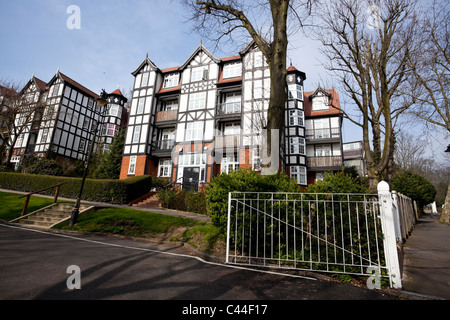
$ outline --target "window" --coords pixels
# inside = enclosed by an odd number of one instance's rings
[[[223,72],[223,79],[233,78],[240,77],[242,74],[242,63],[240,62],[236,62],[232,63],[229,63],[224,65]]]
[[[161,102],[160,100],[160,105],[159,110],[162,111],[170,111],[177,110],[178,108],[178,100],[171,100],[167,101],[163,100]]]
[[[85,149],[86,140],[85,139],[81,139],[80,142],[79,147],[79,151],[82,151],[82,153]]]
[[[316,145],[315,154],[316,157],[330,157],[332,154],[331,145]]]
[[[137,157],[135,156],[131,156],[130,159],[128,174],[135,174],[136,165],[136,161]]]
[[[16,142],[15,147],[17,148],[21,148],[24,140],[24,134],[20,134],[17,139]]]
[[[328,97],[324,95],[320,95],[318,96],[313,98],[312,105],[312,111],[329,110],[329,106]]]
[[[304,112],[300,110],[292,110],[290,111],[289,112],[289,125],[292,126],[304,126]]]
[[[160,159],[159,162],[158,177],[170,177],[171,175],[172,164],[171,159]]]
[[[191,82],[199,81],[208,79],[208,67],[204,66],[206,67],[201,67],[193,68],[192,71]]]
[[[144,112],[145,98],[140,98],[138,101],[137,114],[142,114]]]
[[[206,92],[197,92],[199,93],[194,93],[190,95],[189,102],[189,110],[191,110],[204,109],[206,105]]]
[[[192,122],[186,124],[186,141],[202,140],[203,136],[203,122]]]
[[[305,167],[297,166],[292,166],[290,169],[291,178],[295,179],[299,185],[307,185],[307,174],[306,169]]]
[[[43,130],[41,139],[40,143],[46,143],[48,137],[49,129],[47,128]]]
[[[289,99],[294,99],[303,100],[303,89],[301,85],[297,84],[289,84],[288,87]]]
[[[164,83],[163,88],[168,88],[177,87],[179,82],[179,74],[177,73],[171,73],[173,74],[169,74],[165,75],[164,79]]]
[[[108,112],[109,116],[111,116],[118,117],[119,115],[119,106],[114,104],[112,104]]]
[[[261,148],[257,147],[253,149],[253,170],[256,171],[261,171],[261,160],[260,149]]]
[[[293,137],[291,138],[290,139],[290,153],[293,154],[298,154],[305,155],[305,139],[303,138],[297,137]]]
[[[53,90],[51,96],[53,97],[58,96],[60,84],[56,84],[53,86]]]
[[[133,143],[139,143],[140,140],[141,126],[137,126],[134,128]]]
[[[222,158],[221,167],[221,173],[227,173],[227,174],[233,171],[235,171],[239,169],[239,163],[237,155],[235,154],[236,155],[229,156],[225,156]]]
[[[225,93],[223,97],[223,102],[221,106],[221,112],[224,114],[240,113],[241,111],[241,105],[242,97],[240,92],[234,92],[230,93]]]
[[[117,125],[111,124],[107,124],[106,129],[106,135],[109,136],[114,137],[119,130],[119,126]]]
[[[230,123],[225,123],[223,129],[223,136],[233,136],[240,135],[241,131],[240,123],[238,122],[228,122]]]
[[[141,87],[145,87],[148,86],[149,78],[149,73],[144,73],[142,76],[142,83]]]
[[[202,154],[198,153],[194,154],[195,153],[192,154],[179,155],[179,163],[178,165],[181,167],[190,166],[199,166],[206,165],[206,154]]]

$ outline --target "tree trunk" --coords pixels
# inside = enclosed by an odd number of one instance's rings
[[[442,223],[450,224],[450,180],[448,186],[448,187],[443,210],[441,214],[439,222]]]

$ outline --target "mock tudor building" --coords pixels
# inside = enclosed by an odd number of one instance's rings
[[[161,70],[147,57],[132,74],[135,78],[120,178],[124,179],[136,175],[146,175],[169,178],[171,182],[184,188],[196,190],[199,186],[209,183],[212,177],[241,167],[261,171],[261,156],[262,135],[267,119],[270,95],[270,69],[262,53],[252,41],[237,55],[220,59],[216,57],[201,44],[181,66]],[[284,144],[280,149],[281,162],[284,170],[302,186],[321,178],[320,173],[331,169],[342,168],[341,120],[339,108],[339,97],[334,90],[324,90],[319,87],[316,92],[305,94],[303,87],[306,75],[292,66],[287,71],[286,123],[282,133]]]
[[[37,102],[40,101],[44,108],[34,113],[32,122],[26,126],[13,148],[13,156],[11,162],[18,166],[26,156],[43,157],[45,153],[51,150],[60,158],[86,161],[89,150],[88,146],[94,135],[94,130],[99,122],[103,124],[102,129],[98,129],[99,140],[107,151],[112,139],[119,128],[125,124],[122,120],[126,114],[125,104],[127,100],[122,94],[119,89],[108,95],[108,105],[99,110],[96,102],[97,94],[62,73],[58,70],[52,79],[47,83],[33,76],[20,93],[28,95]],[[19,116],[15,121],[21,121]]]

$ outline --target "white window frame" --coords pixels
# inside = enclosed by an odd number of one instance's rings
[[[186,123],[186,132],[185,137],[186,141],[191,141],[202,140],[203,138],[204,121],[199,121],[197,122],[190,122]]]
[[[299,84],[289,84],[288,87],[289,97],[290,99],[294,99],[303,100],[303,87]]]
[[[139,143],[140,139],[141,132],[142,130],[142,126],[140,125],[136,126],[134,128],[133,138],[132,143]]]
[[[145,103],[145,98],[139,98],[138,101],[137,109],[136,114],[140,114],[144,113]]]
[[[224,155],[221,161],[221,173],[224,173],[228,174],[233,171],[235,171],[239,169],[239,159],[238,155],[234,154],[235,155],[228,156]]]
[[[50,129],[47,128],[43,129],[41,138],[40,143],[46,143],[47,141],[48,136],[49,132],[49,130]]]
[[[159,160],[158,173],[158,177],[171,177],[172,169],[172,163],[171,159],[161,159]]]
[[[242,63],[240,62],[234,62],[232,63],[228,63],[224,65],[223,72],[223,79],[237,78],[242,76]]]
[[[299,185],[307,185],[307,171],[305,167],[299,166],[291,166],[290,169],[290,174],[291,178],[295,179]]]
[[[179,83],[179,73],[172,73],[164,76],[164,83],[163,87],[164,89],[169,88],[177,87]]]
[[[194,82],[208,79],[208,68],[207,66],[203,66],[201,67],[197,67],[192,69],[191,80],[191,82]]]
[[[204,109],[206,106],[206,92],[198,92],[190,94],[189,99],[189,110],[195,110]]]
[[[130,159],[129,168],[128,170],[128,174],[132,175],[135,174],[137,158],[137,156],[131,156]]]
[[[148,72],[144,72],[142,75],[142,78],[141,87],[147,87],[149,83],[149,80],[150,76]]]
[[[305,139],[300,137],[291,137],[290,139],[289,137],[290,149],[290,154],[296,154],[305,155],[306,151],[306,146]]]
[[[289,126],[303,126],[305,125],[304,118],[304,112],[300,110],[290,110],[289,113]]]

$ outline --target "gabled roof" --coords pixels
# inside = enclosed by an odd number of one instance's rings
[[[33,82],[36,85],[40,92],[44,92],[45,91],[48,89],[46,83],[33,75],[21,91],[22,94]]]
[[[315,91],[309,92],[304,92],[304,108],[306,117],[315,117],[335,115],[341,115],[341,109],[339,95],[335,89],[324,89],[319,86]],[[312,99],[317,96],[320,91],[330,98],[330,105],[328,110],[312,111]]]
[[[154,69],[158,69],[158,67],[148,58],[148,54],[147,54],[145,59],[144,60],[139,66],[136,70],[131,73],[134,77],[135,76],[139,73],[141,69],[147,65],[149,65]]]
[[[50,87],[53,82],[58,78],[78,89],[82,91],[90,96],[94,98],[98,98],[100,96],[77,82],[69,77],[65,75],[58,70],[54,77],[47,83],[47,87]]]
[[[199,52],[203,52],[207,54],[209,58],[211,58],[215,63],[219,63],[220,61],[220,59],[216,58],[211,52],[204,47],[202,43],[196,48],[196,49],[185,62],[179,68],[180,72],[181,71],[186,68],[188,64],[192,61]]]

